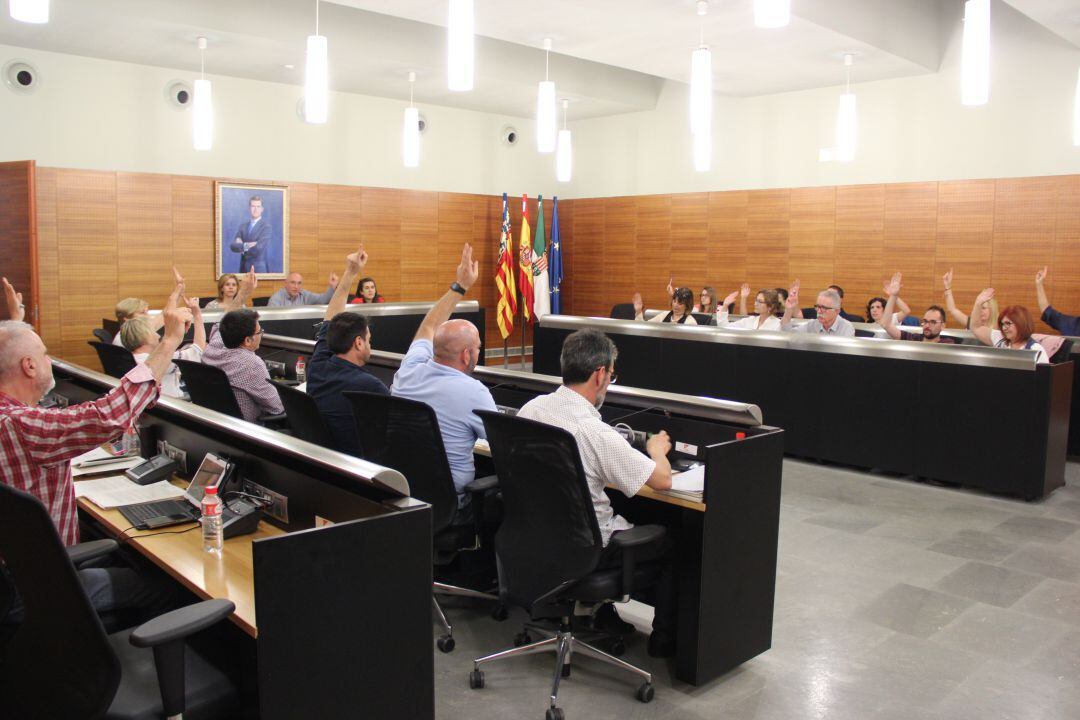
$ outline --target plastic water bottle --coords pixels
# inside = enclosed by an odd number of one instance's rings
[[[223,543],[222,512],[222,506],[217,486],[208,486],[205,490],[201,505],[203,538],[204,552],[220,555]]]
[[[297,359],[295,367],[295,373],[297,382],[302,383],[306,382],[306,365],[304,356],[300,355]]]

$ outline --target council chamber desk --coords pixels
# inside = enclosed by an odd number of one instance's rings
[[[200,598],[227,597],[238,606],[230,619],[241,634],[239,639],[223,635],[239,664],[254,661],[255,668],[223,667],[239,681],[248,716],[267,719],[309,717],[433,718],[434,714],[434,670],[431,631],[431,507],[408,496],[408,483],[398,472],[292,438],[179,400],[162,398],[138,422],[144,456],[153,454],[159,440],[186,451],[189,475],[208,451],[235,462],[242,478],[286,498],[277,518],[265,514],[255,534],[226,539],[221,561],[202,554],[200,531],[162,535],[137,531],[127,543]],[[115,386],[119,381],[75,365],[53,360],[57,399],[73,403],[95,397]],[[83,518],[109,536],[130,535],[129,526],[117,510],[107,511],[80,501]]]
[[[784,428],[786,454],[905,474],[1036,500],[1063,484],[1073,371],[1069,363],[1036,366],[1033,352],[971,346],[950,346],[869,338],[835,338],[787,332],[745,331],[581,317],[549,315],[541,319],[534,335],[534,369],[540,373],[557,370],[563,339],[575,330],[591,326],[604,332],[619,346],[618,373],[627,384],[667,391],[728,398],[758,405],[769,421]]]
[[[704,494],[700,501],[648,489],[630,499],[616,492],[609,493],[618,512],[637,524],[654,522],[665,525],[675,543],[679,582],[677,678],[687,683],[704,684],[771,647],[784,431],[762,423],[761,411],[753,405],[635,388],[619,384],[610,387],[601,412],[604,419],[644,433],[666,430],[683,449],[673,451],[673,458],[692,458],[705,464]],[[560,378],[487,366],[475,368],[474,377],[489,387],[498,406],[514,411],[533,397],[554,391],[560,384]],[[313,342],[264,334],[260,352],[293,367],[296,356],[311,354]],[[403,356],[375,350],[365,367],[389,385]]]

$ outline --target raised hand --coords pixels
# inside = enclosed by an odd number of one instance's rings
[[[751,291],[751,287],[749,283],[743,283],[739,291],[739,297],[745,299],[750,295]]]
[[[953,270],[951,267],[943,276],[943,284],[945,290],[950,290],[953,280]]]
[[[797,282],[789,290],[789,294],[785,304],[786,307],[794,310],[799,307],[799,288]]]
[[[797,295],[799,291],[800,287],[800,281],[797,277],[789,288],[789,297],[792,295]]]
[[[1035,283],[1040,286],[1045,280],[1047,276],[1048,272],[1048,267],[1044,266],[1041,270],[1037,271],[1035,278]]]
[[[669,277],[669,281],[666,289],[669,296],[674,296],[675,292],[675,289],[673,285],[673,278]]]
[[[336,289],[339,282],[339,278],[337,274],[332,272],[329,277],[329,286]]]
[[[10,320],[23,321],[25,314],[25,310],[22,293],[16,291],[5,276],[2,281]]]
[[[980,292],[976,299],[976,305],[980,305],[993,299],[996,291],[992,288],[987,288]]]
[[[730,305],[735,302],[739,295],[739,291],[733,291],[727,295],[722,302],[722,306],[726,308]]]
[[[201,309],[199,303],[199,298],[184,298],[184,304],[193,316],[201,315]]]
[[[185,307],[164,311],[164,335],[166,339],[178,346],[183,340],[188,324],[194,320],[191,311]]]
[[[185,282],[184,278],[175,266],[173,265],[172,270],[174,278],[174,283],[177,285],[183,286]]]
[[[358,274],[366,265],[368,261],[368,255],[365,250],[363,245],[361,244],[355,253],[350,254],[346,257],[347,267],[349,272]]]
[[[250,267],[248,273],[241,281],[241,289],[246,285],[249,291],[254,291],[257,287],[258,283],[258,279],[253,267]]]
[[[643,311],[643,301],[640,292],[635,292],[632,299],[635,315],[640,315]]]
[[[901,287],[901,282],[902,276],[900,272],[896,272],[892,277],[890,281],[884,284],[883,289],[886,296],[894,296],[899,295]]]
[[[457,283],[467,290],[477,281],[479,274],[478,261],[473,260],[472,249],[470,244],[466,243],[463,248],[461,260],[456,271],[456,279]]]

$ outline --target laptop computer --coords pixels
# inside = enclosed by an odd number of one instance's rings
[[[231,463],[212,453],[207,453],[181,498],[172,500],[158,501],[121,506],[117,508],[126,519],[137,529],[149,529],[197,521],[201,516],[201,503],[207,487],[214,485],[223,486],[232,467]]]

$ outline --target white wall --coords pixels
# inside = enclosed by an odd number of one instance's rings
[[[536,154],[531,120],[442,107],[420,107],[429,124],[421,139],[421,167],[404,169],[401,157],[401,131],[404,102],[360,95],[332,94],[330,121],[324,126],[308,126],[295,114],[302,87],[212,75],[215,121],[214,148],[204,153],[192,149],[191,110],[175,110],[165,102],[165,87],[170,80],[194,80],[192,73],[0,45],[0,64],[16,58],[32,62],[41,72],[42,84],[30,95],[20,95],[0,86],[0,160],[36,160],[41,166],[146,172],[483,193],[551,193],[555,184],[552,158]],[[515,148],[499,143],[499,130],[510,123],[523,134]]]
[[[857,157],[853,163],[819,163],[818,149],[832,146],[839,87],[750,98],[717,98],[714,107],[714,153],[711,173],[694,172],[688,127],[688,86],[668,81],[655,111],[574,122],[575,176],[567,196],[587,197],[741,189],[1067,174],[1080,172],[1080,149],[1072,145],[1072,118],[1080,51],[1003,3],[993,3],[992,80],[990,103],[973,109],[959,103],[960,71],[959,16],[949,18],[953,28],[939,73],[854,85],[859,111]]]

